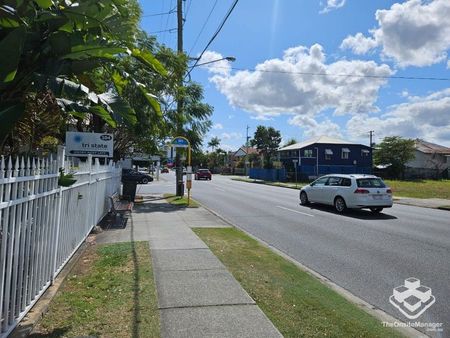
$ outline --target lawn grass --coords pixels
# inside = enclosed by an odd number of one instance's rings
[[[433,198],[450,199],[450,180],[424,180],[412,181],[390,180],[384,180],[388,186],[392,188],[394,196],[417,198]],[[232,178],[232,180],[253,183],[297,189],[301,189],[301,187],[311,183],[304,181],[298,182],[297,188],[295,183],[289,182],[272,182],[260,180],[256,180],[247,178]]]
[[[392,188],[394,197],[396,196],[418,198],[433,198],[450,199],[450,180],[425,180],[411,181],[389,180],[385,180],[386,184]]]
[[[71,337],[86,336],[109,337],[160,337],[159,315],[149,249],[148,242],[137,242],[95,246],[89,247],[68,277],[50,305],[49,310],[34,330],[30,337]]]
[[[195,232],[208,245],[215,255],[219,258],[285,337],[323,337],[327,336],[336,337],[403,337],[400,333],[391,329],[382,327],[381,322],[365,312],[320,282],[314,277],[265,247],[239,230],[232,228],[221,229],[203,228],[195,228]]]
[[[168,203],[173,205],[194,208],[198,208],[199,206],[198,202],[197,202],[191,198],[193,197],[190,198],[190,202],[188,207],[188,199],[186,195],[182,197],[177,196],[173,194],[167,194],[167,193],[163,195],[165,199],[166,199]]]

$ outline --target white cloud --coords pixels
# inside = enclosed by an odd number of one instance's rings
[[[223,129],[223,125],[221,123],[217,123],[213,125],[212,128],[214,130],[219,130]]]
[[[447,63],[447,69],[450,69],[450,60],[448,60]]]
[[[225,140],[238,140],[243,138],[243,134],[241,133],[235,132],[227,133],[225,132],[221,134],[221,138]]]
[[[232,106],[240,108],[248,112],[254,117],[260,119],[269,119],[284,114],[313,116],[322,111],[330,109],[336,114],[352,114],[370,112],[379,110],[375,105],[380,87],[386,83],[388,79],[380,78],[368,78],[364,75],[373,75],[383,77],[392,75],[393,71],[386,64],[379,65],[373,61],[345,60],[340,60],[333,63],[326,63],[326,57],[321,45],[316,44],[308,48],[303,46],[299,46],[287,49],[281,59],[271,59],[257,65],[254,71],[246,70],[227,75],[217,74],[210,78],[220,92],[225,95]],[[323,74],[332,74],[335,76],[323,76]],[[358,75],[350,77],[344,74]]]
[[[411,138],[422,138],[429,141],[448,145],[450,141],[450,88],[422,97],[410,97],[408,102],[393,106],[390,109],[387,113],[380,116],[369,116],[368,114],[354,115],[347,123],[347,132],[351,137],[356,137],[370,130],[375,130],[378,138],[382,138],[388,136],[398,135]]]
[[[360,55],[366,53],[379,45],[376,40],[369,37],[365,37],[362,33],[358,33],[354,36],[349,35],[345,38],[341,44],[340,49],[351,49],[353,53]]]
[[[220,144],[220,148],[223,150],[227,151],[227,152],[231,151],[235,151],[237,149],[236,146],[234,146],[227,144]]]
[[[333,10],[340,8],[344,6],[346,2],[346,0],[327,0],[325,7],[318,13],[322,14],[327,13]]]
[[[378,22],[378,27],[370,31],[371,37],[365,37],[360,33],[348,37],[342,42],[341,47],[351,49],[358,54],[364,53],[377,46],[382,47],[382,56],[396,61],[401,67],[412,66],[428,66],[447,59],[447,51],[450,47],[450,4],[450,0],[436,0],[432,1],[416,0],[410,0],[400,4],[396,3],[386,10],[377,10],[375,16]]]
[[[288,120],[288,124],[294,125],[300,127],[304,129],[304,135],[309,138],[318,136],[325,135],[332,137],[343,137],[339,126],[328,119],[319,123],[311,117],[298,115]]]
[[[220,60],[222,61],[213,62],[199,67],[204,68],[208,70],[208,72],[215,74],[227,75],[230,73],[231,69],[231,64],[229,61],[225,60]],[[202,56],[198,63],[199,64],[205,63],[222,59],[223,57],[220,53],[213,51],[211,51],[207,50]]]

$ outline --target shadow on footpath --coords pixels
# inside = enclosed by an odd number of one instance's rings
[[[137,257],[136,248],[134,238],[134,228],[133,221],[131,218],[130,221],[131,235],[132,257],[134,269],[133,284],[134,282],[133,289],[133,315],[132,338],[139,338],[139,325],[141,321],[139,293],[140,287],[140,274],[139,265]]]
[[[340,214],[337,213],[333,206],[326,205],[314,203],[311,203],[305,206],[299,205],[303,208],[308,208],[312,210],[318,210],[326,212],[340,215],[344,217],[354,218],[358,219],[369,220],[382,220],[397,219],[397,217],[392,215],[387,214],[383,212],[379,213],[374,213],[369,210],[361,209],[347,209],[344,213]]]

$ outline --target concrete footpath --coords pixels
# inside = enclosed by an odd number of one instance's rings
[[[161,337],[281,337],[280,333],[225,267],[213,254],[202,240],[192,231],[190,227],[228,227],[228,224],[202,207],[196,208],[182,208],[169,205],[162,196],[146,195],[142,204],[136,205],[124,229],[108,229],[97,236],[97,243],[108,243],[134,241],[149,241],[153,264],[161,322]]]
[[[394,196],[394,203],[415,206],[429,208],[439,209],[450,210],[450,200],[446,199],[432,198],[425,199],[419,198],[412,198],[406,197]]]

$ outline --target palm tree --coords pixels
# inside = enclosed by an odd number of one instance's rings
[[[208,143],[207,146],[211,148],[211,151],[215,151],[213,150],[218,147],[220,144],[221,140],[217,137],[213,137]]]

